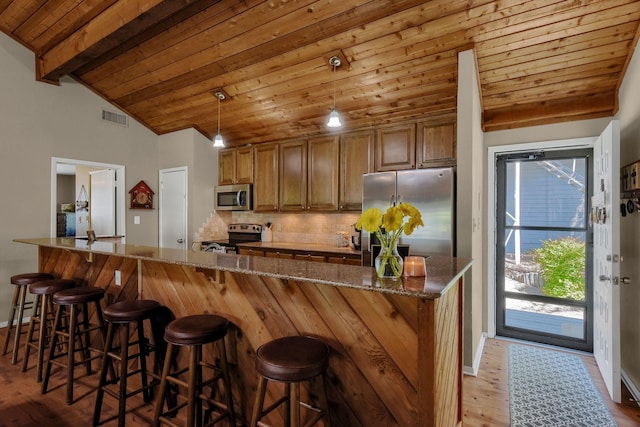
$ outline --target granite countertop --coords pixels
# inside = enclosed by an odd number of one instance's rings
[[[328,245],[309,243],[273,242],[246,242],[237,244],[238,247],[261,249],[289,250],[294,251],[309,252],[329,254],[350,255],[355,255],[360,256],[362,251],[356,250],[350,247],[340,247],[333,245]]]
[[[14,239],[15,242],[59,249],[90,253],[121,256],[136,259],[186,265],[198,268],[210,269],[299,281],[417,297],[427,299],[439,298],[473,263],[470,259],[441,256],[433,256],[426,259],[427,277],[404,277],[396,280],[377,278],[375,271],[372,267],[368,267],[242,255],[216,253],[135,245],[122,243],[123,239],[111,238],[90,243],[86,240],[62,238],[46,238]]]

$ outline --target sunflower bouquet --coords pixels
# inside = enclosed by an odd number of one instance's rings
[[[397,251],[397,245],[403,232],[407,235],[411,235],[416,228],[424,225],[420,211],[412,205],[408,203],[401,203],[396,206],[391,206],[383,213],[380,209],[374,208],[370,208],[363,212],[356,223],[356,229],[363,229],[371,234],[375,234],[380,242],[381,248],[380,252],[375,261],[375,265],[378,277],[399,277],[402,273],[402,268],[403,262]]]

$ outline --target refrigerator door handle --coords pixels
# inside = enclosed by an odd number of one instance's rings
[[[398,194],[396,198],[396,203],[398,204],[402,203],[402,195]]]
[[[392,206],[396,205],[395,204],[395,195],[392,194],[390,197],[390,201],[389,205]]]

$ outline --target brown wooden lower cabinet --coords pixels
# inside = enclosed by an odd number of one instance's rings
[[[283,259],[294,259],[294,254],[292,253],[286,253],[278,251],[265,251],[264,254],[265,257],[269,257]]]
[[[302,260],[316,262],[324,262],[348,265],[361,265],[361,260],[360,256],[354,254],[346,255],[341,254],[329,255],[315,252],[303,251],[298,251],[289,249],[284,250],[266,249],[244,248],[240,247],[238,250],[238,254],[242,255],[263,256],[273,258]]]

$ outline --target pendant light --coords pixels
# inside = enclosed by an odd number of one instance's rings
[[[333,82],[333,107],[330,114],[326,125],[331,128],[338,128],[342,126],[340,118],[335,106],[336,90],[335,74],[336,68],[341,65],[341,61],[339,57],[334,56],[329,59],[329,64],[333,66],[334,79]]]
[[[223,138],[220,132],[220,102],[226,98],[223,92],[218,91],[214,93],[214,95],[218,100],[218,124],[217,133],[214,138],[213,141],[213,147],[223,147],[225,146]]]

